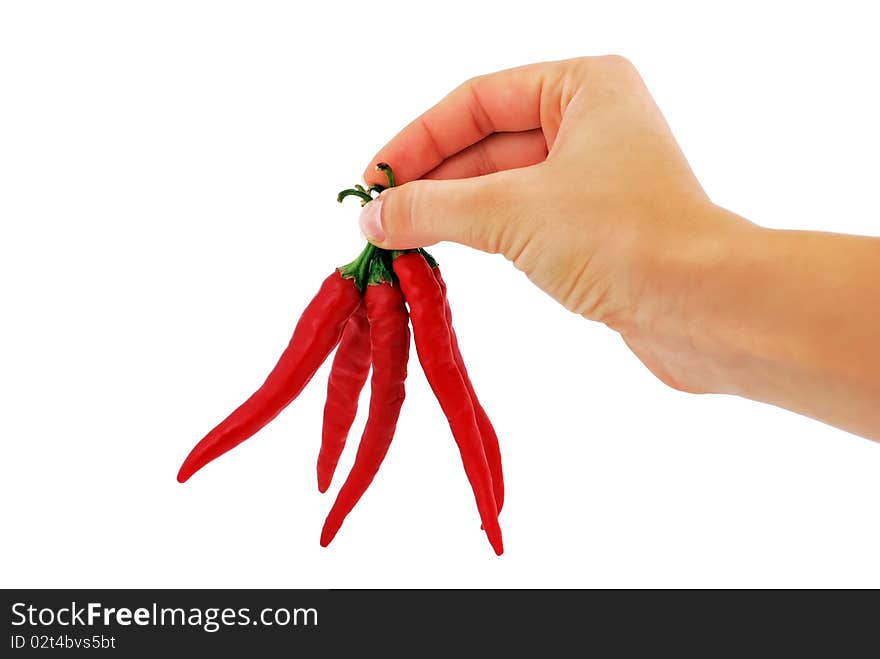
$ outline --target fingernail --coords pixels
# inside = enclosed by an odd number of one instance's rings
[[[385,234],[381,222],[381,211],[383,202],[381,198],[380,198],[366,204],[362,209],[359,221],[360,228],[362,232],[370,242],[382,242],[385,238]]]

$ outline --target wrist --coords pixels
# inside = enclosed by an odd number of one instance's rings
[[[633,312],[617,329],[631,348],[656,376],[673,388],[694,393],[735,393],[729,367],[737,362],[738,337],[730,336],[738,327],[736,308],[748,294],[751,277],[743,277],[743,269],[753,268],[752,275],[771,259],[761,253],[769,231],[709,202],[703,202],[693,206],[678,219],[675,231],[660,232],[651,241],[645,241],[641,256],[637,259],[638,281],[642,282]]]

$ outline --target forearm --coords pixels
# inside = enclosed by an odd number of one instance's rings
[[[880,239],[818,232],[768,230],[735,220],[728,231],[700,238],[684,253],[667,257],[653,297],[624,337],[638,353],[646,332],[653,332],[650,354],[639,355],[653,369],[663,371],[667,382],[684,390],[734,394],[784,407],[867,437],[880,440]],[[734,215],[713,207],[712,211],[733,219]]]

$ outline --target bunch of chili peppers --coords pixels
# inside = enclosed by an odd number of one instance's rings
[[[350,474],[341,488],[323,526],[320,543],[327,547],[374,478],[392,441],[404,397],[412,325],[417,354],[428,381],[448,421],[474,495],[484,531],[497,555],[504,551],[498,518],[504,495],[500,450],[496,433],[473,388],[459,350],[444,282],[436,261],[423,249],[387,251],[369,244],[353,262],[332,272],[303,313],[287,347],[261,387],[201,440],[188,455],[177,475],[181,484],[209,462],[243,442],[267,424],[298,396],[331,352],[338,345],[329,376],[317,473],[319,491],[327,491],[356,413],[359,396],[372,366],[369,414]],[[339,193],[338,202],[349,196],[359,197],[364,206],[386,187],[377,184],[366,189],[359,185]],[[393,171],[382,162],[376,168],[385,174],[390,188],[395,185]]]

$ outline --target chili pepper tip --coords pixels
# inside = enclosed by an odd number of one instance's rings
[[[325,524],[325,525],[322,529],[320,540],[320,547],[327,547],[331,543],[338,531],[340,527],[338,526],[333,527]]]
[[[204,465],[194,465],[191,460],[187,459],[181,467],[177,475],[177,481],[180,483],[184,483],[197,471]]]

